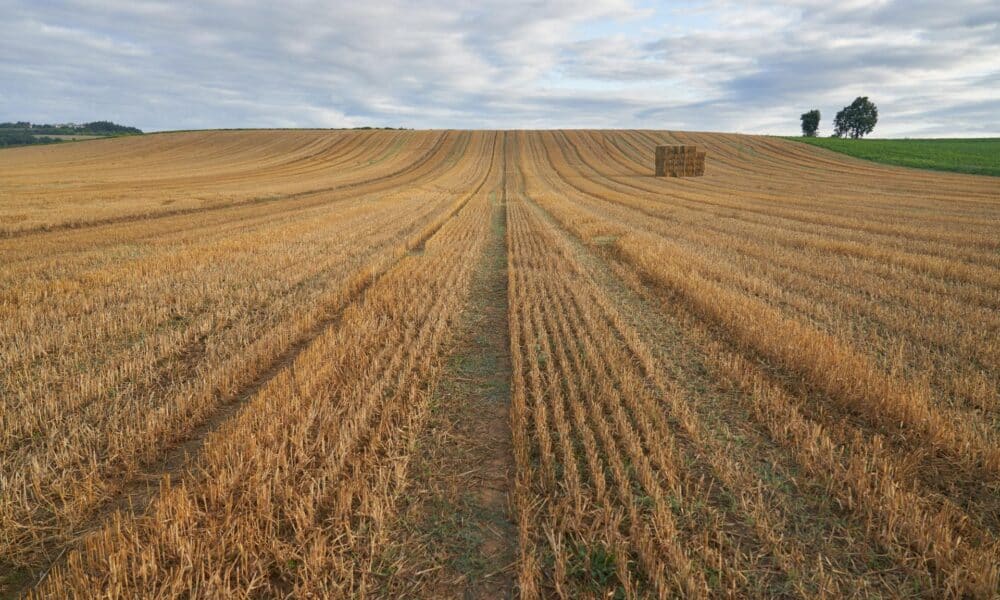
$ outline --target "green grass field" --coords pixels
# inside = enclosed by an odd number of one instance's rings
[[[1000,176],[1000,138],[958,139],[864,139],[860,140],[820,137],[814,138],[788,137],[793,140],[811,144],[856,157],[882,163],[909,167],[951,171],[974,174]]]

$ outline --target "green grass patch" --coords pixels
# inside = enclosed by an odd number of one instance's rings
[[[952,139],[865,139],[788,137],[787,139],[810,144],[859,158],[892,165],[983,175],[1000,176],[1000,138]]]
[[[618,559],[608,547],[598,541],[591,544],[574,544],[568,557],[567,564],[568,575],[583,589],[592,592],[599,592],[601,597],[612,598],[624,598],[624,589],[618,580],[617,563]]]

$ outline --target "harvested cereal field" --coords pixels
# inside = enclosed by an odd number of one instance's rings
[[[0,151],[0,597],[65,598],[201,597],[366,597],[599,598],[828,597],[990,598],[1000,596],[1000,179],[877,165],[781,138],[653,131],[287,131],[172,133]],[[654,147],[677,144],[707,152],[703,177],[654,178]]]

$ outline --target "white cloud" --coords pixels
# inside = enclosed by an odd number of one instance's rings
[[[795,133],[800,112],[819,107],[827,125],[835,111],[858,95],[869,95],[879,104],[882,122],[875,132],[884,135],[1000,135],[1000,11],[995,2],[900,0],[838,2],[811,0],[753,4],[722,0],[639,7],[629,0],[545,0],[467,2],[380,0],[353,2],[291,0],[281,3],[208,1],[76,0],[54,4],[22,0],[0,0],[6,32],[0,39],[0,120],[77,121],[106,118],[152,129],[207,127],[397,125],[415,127],[638,127]]]

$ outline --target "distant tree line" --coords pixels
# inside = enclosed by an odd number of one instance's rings
[[[8,132],[4,131],[0,127],[0,148],[7,147],[29,145],[55,143],[62,141],[60,139],[46,136],[36,136],[32,134],[19,131],[12,131]]]
[[[853,139],[859,139],[873,131],[878,119],[878,110],[876,105],[865,96],[858,97],[849,105],[845,107],[836,114],[834,121],[834,130],[832,137],[842,137],[847,136]],[[816,137],[821,118],[819,110],[814,109],[800,116],[803,137]]]
[[[0,123],[0,132],[7,133],[2,130],[15,130],[29,132],[35,135],[125,135],[143,133],[140,129],[116,124],[110,121],[97,121],[80,124],[36,124],[25,121]]]
[[[0,122],[0,148],[7,147],[41,144],[57,143],[65,140],[53,136],[100,136],[109,137],[114,136],[143,134],[141,130],[137,128],[116,124],[110,121],[97,121],[81,124],[36,124],[26,121]]]
[[[133,127],[119,125],[109,121],[94,121],[83,125],[83,130],[96,135],[116,135],[139,134],[143,133],[140,129]]]

